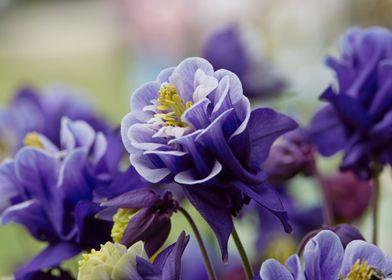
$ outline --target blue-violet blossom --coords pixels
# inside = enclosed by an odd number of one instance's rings
[[[251,111],[249,100],[243,94],[241,82],[234,73],[223,69],[215,71],[209,62],[201,58],[187,58],[176,67],[165,69],[159,74],[157,80],[144,84],[135,91],[131,98],[131,112],[123,118],[121,127],[123,142],[130,155],[130,162],[141,175],[150,182],[173,181],[181,185],[192,203],[207,221],[215,232],[221,248],[223,259],[227,259],[227,243],[233,227],[232,216],[238,213],[242,206],[252,198],[280,218],[287,232],[291,230],[287,222],[287,215],[277,194],[266,183],[266,177],[260,166],[265,159],[274,140],[282,134],[295,128],[297,124],[290,118],[267,108],[261,108]]]
[[[326,64],[334,70],[338,81],[337,89],[331,86],[322,94],[320,98],[330,103],[317,112],[311,123],[311,128],[314,141],[322,155],[329,156],[340,150],[344,150],[344,157],[341,164],[341,169],[349,169],[353,171],[362,179],[368,179],[372,174],[371,162],[376,160],[384,164],[392,164],[392,150],[390,146],[392,137],[392,33],[386,28],[374,27],[368,29],[352,28],[344,35],[341,42],[341,56],[339,60],[328,56]]]

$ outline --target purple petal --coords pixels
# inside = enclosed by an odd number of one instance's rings
[[[153,117],[153,113],[151,112],[144,111],[143,108],[148,105],[152,105],[151,101],[156,100],[159,96],[160,84],[157,82],[148,82],[135,90],[131,97],[131,113],[135,118],[141,122],[146,122]]]
[[[221,250],[223,262],[228,260],[228,253],[227,249],[229,237],[233,229],[233,223],[230,209],[227,204],[227,198],[224,194],[208,190],[207,187],[198,185],[194,186],[187,186],[182,188],[190,201],[210,226],[214,232],[217,238]]]
[[[102,206],[107,207],[127,208],[132,209],[138,209],[150,207],[154,205],[159,200],[159,196],[152,190],[147,188],[143,188],[132,191],[127,192],[101,204]]]
[[[339,279],[339,275],[344,252],[343,247],[337,235],[328,230],[324,230],[319,233],[307,243],[304,250],[305,272],[307,279],[313,279],[334,280]]]
[[[260,271],[260,276],[262,280],[294,280],[293,276],[290,273],[284,266],[277,261],[273,259],[269,259],[262,264]],[[314,279],[316,278],[311,278]]]
[[[267,108],[260,108],[252,111],[249,122],[249,131],[251,142],[252,150],[251,157],[251,161],[257,163],[262,163],[267,157],[271,146],[274,141],[280,136],[286,132],[294,129],[298,126],[296,122],[290,118],[282,114],[278,113],[271,109]]]
[[[45,269],[55,267],[59,265],[64,261],[69,259],[75,256],[80,253],[81,249],[77,246],[71,243],[65,242],[54,244],[55,245],[50,245],[40,253],[33,259],[27,264],[18,270],[15,274],[16,279],[25,279],[29,277],[32,273]]]
[[[327,105],[317,112],[314,116],[311,122],[310,127],[310,135],[313,141],[317,147],[320,153],[324,156],[331,156],[339,150],[343,149],[347,141],[345,129],[340,120],[335,110],[331,105]]]
[[[152,155],[144,155],[143,152],[136,152],[138,153],[131,154],[130,157],[130,161],[131,163],[137,171],[143,178],[152,183],[157,183],[164,179],[166,177],[171,173],[170,170],[162,165],[161,167],[157,166],[156,162],[153,161],[153,159]]]

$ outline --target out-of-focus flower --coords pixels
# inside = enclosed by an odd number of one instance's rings
[[[301,172],[305,175],[309,176],[314,173],[315,163],[315,149],[308,136],[308,132],[303,128],[299,128],[285,134],[277,141],[276,145],[273,145],[268,157],[265,161],[262,166],[268,177],[268,181],[274,184],[280,184]]]
[[[223,260],[227,258],[227,242],[233,228],[232,215],[237,213],[245,202],[252,198],[280,218],[286,230],[291,231],[287,221],[287,216],[277,195],[266,183],[266,177],[260,166],[265,159],[274,140],[282,134],[295,128],[297,124],[290,118],[270,109],[262,108],[251,111],[249,101],[242,93],[241,83],[237,76],[231,72],[222,69],[215,72],[210,64],[202,58],[187,58],[176,67],[163,70],[155,81],[143,85],[134,92],[131,99],[131,112],[122,119],[122,132],[123,142],[130,155],[130,162],[144,178],[151,182],[159,182],[163,180],[173,181],[183,186],[188,198],[207,221],[215,232],[221,248]]]
[[[212,34],[208,39],[204,47],[202,56],[208,60],[212,64],[215,69],[226,69],[231,71],[238,76],[242,83],[245,95],[249,97],[256,97],[265,98],[277,96],[285,90],[287,85],[286,81],[280,76],[276,72],[271,63],[258,52],[255,51],[247,45],[254,43],[244,37],[238,25],[230,25]]]
[[[342,172],[328,177],[322,178],[323,183],[328,191],[332,205],[333,211],[336,219],[345,222],[349,222],[359,218],[365,211],[369,205],[372,197],[373,187],[369,181],[361,181],[351,172]]]
[[[26,134],[30,132],[37,132],[44,135],[57,145],[60,145],[60,134],[61,118],[65,116],[73,120],[84,120],[97,131],[107,132],[109,128],[106,122],[94,112],[91,104],[76,94],[74,90],[59,86],[52,86],[44,89],[42,93],[30,87],[24,87],[17,91],[10,105],[6,107],[0,108],[0,159],[2,150],[6,151],[10,154],[15,153],[23,144],[23,140]]]
[[[150,258],[164,244],[171,230],[171,215],[178,209],[179,205],[170,192],[165,192],[162,196],[157,194],[153,190],[146,188],[142,188],[125,193],[108,201],[101,204],[104,207],[110,207],[101,213],[110,212],[116,212],[112,217],[114,224],[112,231],[112,235],[113,241],[126,245],[128,247],[139,241],[143,241],[145,250]]]
[[[349,169],[355,172],[361,179],[369,179],[372,169],[371,162],[375,160],[379,161],[383,164],[392,164],[392,151],[389,145],[392,139],[392,39],[392,34],[389,30],[379,27],[366,29],[352,28],[343,36],[341,50],[342,54],[340,59],[328,57],[326,61],[327,65],[335,71],[338,82],[338,88],[328,87],[320,98],[330,103],[317,112],[311,123],[312,136],[321,154],[328,157],[340,150],[344,150],[344,157],[341,165],[341,169]]]
[[[347,280],[358,279],[389,279],[392,274],[392,258],[385,254],[376,246],[361,240],[356,240],[349,243],[345,249],[344,249],[338,236],[330,230],[324,230],[319,233],[306,244],[304,252],[304,271],[302,268],[301,262],[297,254],[292,256],[286,261],[287,268],[274,259],[269,259],[262,264],[260,272],[260,276],[262,280],[272,280],[317,279],[330,280],[343,279]]]
[[[349,224],[340,224],[330,229],[336,234],[337,234],[344,248],[346,248],[348,244],[352,241],[357,240],[361,240],[365,241],[364,237],[363,236],[358,229],[353,226]]]
[[[154,279],[171,280],[179,280],[181,273],[181,257],[190,238],[183,232],[179,237],[176,243],[173,244],[157,255],[152,264],[148,259],[143,247],[143,243],[139,242],[128,248],[121,244],[108,242],[98,251],[92,250],[90,254],[85,254],[79,264],[79,269],[78,280],[150,280]]]
[[[48,246],[31,261],[16,272],[16,279],[28,279],[41,269],[55,267],[64,260],[71,258],[83,250],[94,248],[110,238],[111,222],[94,219],[94,215],[101,210],[99,203],[103,197],[111,197],[119,194],[118,192],[146,185],[134,169],[130,168],[123,173],[118,168],[120,158],[107,146],[109,140],[100,132],[95,132],[86,122],[63,119],[61,131],[61,146],[57,147],[46,136],[35,133],[28,134],[24,141],[26,146],[19,150],[14,159],[3,162],[0,166],[0,219],[2,224],[13,222],[24,225],[36,239],[48,242]]]

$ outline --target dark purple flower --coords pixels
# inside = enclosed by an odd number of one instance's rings
[[[336,73],[338,84],[336,88],[331,86],[321,95],[321,99],[330,103],[316,113],[311,123],[311,130],[314,141],[322,155],[329,156],[340,150],[344,150],[344,157],[340,167],[345,170],[349,169],[353,171],[362,179],[368,179],[371,175],[371,162],[378,159],[383,164],[392,164],[392,150],[389,145],[392,139],[392,35],[389,30],[379,27],[366,29],[354,28],[349,30],[343,37],[341,47],[341,56],[339,60],[328,56],[326,62]]]
[[[286,133],[277,141],[276,145],[273,145],[268,157],[265,161],[262,166],[268,177],[268,181],[274,184],[280,184],[301,172],[305,175],[309,176],[314,174],[315,162],[315,149],[308,136],[308,131],[303,128],[298,128],[296,130]]]
[[[370,181],[361,181],[351,172],[341,172],[327,177],[321,178],[328,191],[331,201],[334,214],[337,219],[344,222],[350,222],[361,217],[368,207],[372,197],[373,187]]]
[[[162,196],[157,194],[153,190],[146,188],[141,188],[123,194],[101,204],[104,207],[110,207],[100,214],[107,213],[115,213],[111,218],[114,222],[111,236],[115,242],[123,244],[129,247],[139,241],[144,241],[145,250],[150,257],[164,244],[171,230],[171,215],[178,209],[179,205],[170,192],[165,192]]]
[[[269,259],[262,264],[260,272],[260,276],[262,280],[291,280],[300,279],[311,280],[320,279],[324,280],[351,279],[389,279],[392,274],[392,258],[385,254],[376,246],[361,240],[354,240],[347,245],[346,249],[344,249],[338,236],[330,230],[324,230],[319,233],[306,244],[304,252],[304,271],[302,268],[301,262],[298,255],[294,255],[287,259],[286,264],[287,268],[275,260]]]
[[[251,197],[280,218],[286,230],[291,231],[287,221],[287,216],[277,195],[266,183],[266,177],[260,166],[267,156],[271,145],[278,136],[298,126],[291,118],[266,108],[251,110],[249,101],[242,93],[241,83],[236,75],[231,72],[222,69],[215,72],[210,64],[202,58],[187,58],[176,67],[163,70],[155,81],[143,85],[134,92],[131,99],[131,112],[122,119],[122,132],[123,142],[130,155],[130,161],[140,175],[150,182],[173,181],[183,186],[188,198],[207,221],[215,232],[222,250],[223,258],[227,259],[227,242],[233,226],[232,218]]]
[[[98,205],[105,195],[110,197],[118,194],[118,190],[129,190],[146,184],[141,182],[140,177],[132,167],[124,172],[117,169],[117,173],[111,172],[114,170],[113,163],[118,168],[120,158],[109,150],[107,145],[109,140],[100,132],[95,132],[86,122],[63,119],[61,131],[61,146],[57,147],[46,136],[35,133],[28,134],[24,141],[27,146],[19,150],[14,159],[3,162],[0,166],[0,193],[2,198],[0,204],[0,219],[3,224],[11,222],[18,223],[26,227],[36,239],[48,242],[48,246],[31,261],[16,272],[16,279],[29,279],[39,270],[58,266],[62,261],[73,257],[83,250],[97,247],[103,242],[109,239],[112,223],[95,219],[94,214],[103,209]]]
[[[36,132],[44,135],[57,145],[60,145],[60,134],[61,118],[65,116],[72,120],[82,120],[87,122],[93,129],[106,133],[109,129],[108,125],[94,110],[88,101],[80,97],[80,93],[62,86],[52,86],[44,89],[42,93],[30,87],[24,87],[17,91],[10,105],[0,109],[0,142],[9,153],[15,153],[23,144],[23,140],[26,134],[30,132]]]
[[[241,81],[244,89],[244,94],[249,97],[257,97],[266,98],[276,96],[282,93],[286,88],[287,84],[285,80],[277,74],[272,65],[260,54],[248,46],[251,42],[246,41],[240,29],[237,25],[231,25],[214,33],[209,37],[203,48],[203,56],[212,64],[215,69],[226,69],[236,74]]]

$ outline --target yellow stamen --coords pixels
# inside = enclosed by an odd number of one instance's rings
[[[189,126],[185,122],[181,121],[181,116],[187,109],[191,107],[193,103],[190,101],[186,102],[184,106],[181,96],[177,93],[177,89],[172,83],[167,83],[162,85],[159,91],[159,95],[158,102],[161,104],[157,106],[157,110],[164,111],[170,111],[166,113],[155,114],[155,117],[161,119],[165,121],[165,125],[170,126],[175,126],[184,127]]]
[[[33,147],[37,148],[44,149],[44,147],[40,139],[40,135],[39,134],[35,132],[27,133],[24,139],[23,142],[25,146]]]
[[[118,244],[115,244],[108,242],[105,244],[99,246],[102,247],[98,251],[94,249],[91,250],[90,253],[82,254],[82,259],[78,261],[79,269],[85,268],[83,267],[88,263],[93,266],[96,265],[103,264],[116,263],[126,251],[126,247],[122,245]]]
[[[375,271],[371,266],[367,264],[366,260],[361,261],[358,259],[352,267],[350,273],[346,276],[345,280],[368,280],[372,279],[373,276],[377,276]]]
[[[137,210],[133,209],[129,209],[120,208],[117,212],[113,217],[114,224],[111,231],[111,236],[114,242],[120,243],[126,228],[130,220]]]

